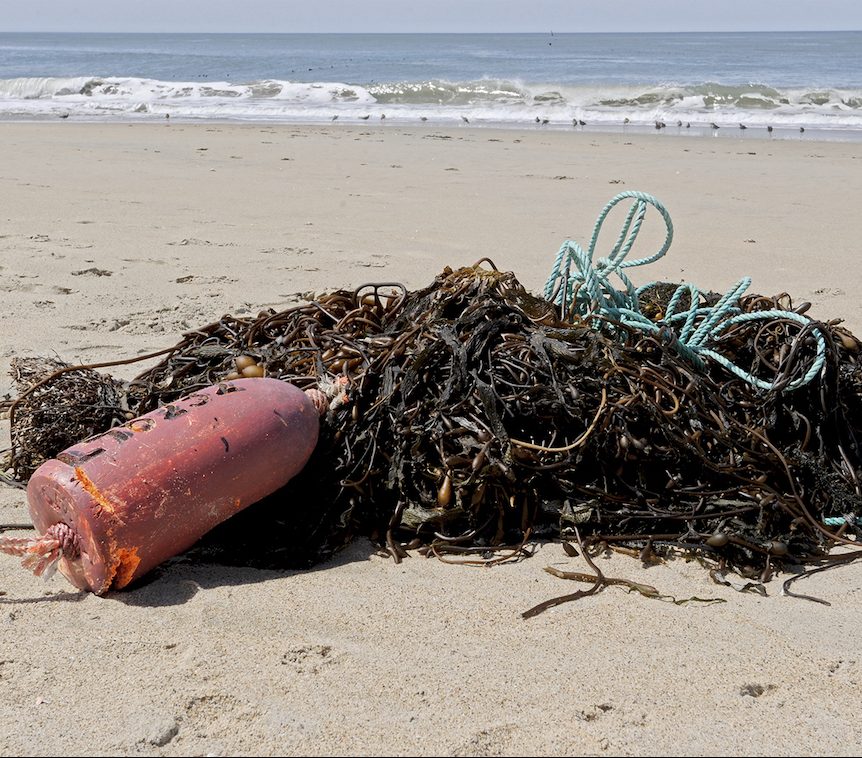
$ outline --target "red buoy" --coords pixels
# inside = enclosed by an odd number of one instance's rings
[[[279,380],[258,378],[229,381],[204,389],[69,448],[39,467],[30,479],[27,490],[31,518],[40,537],[42,556],[31,555],[27,560],[40,571],[39,560],[59,560],[59,570],[76,586],[100,594],[125,586],[165,560],[189,548],[211,528],[284,485],[304,467],[318,439],[319,415],[310,399],[300,389]]]

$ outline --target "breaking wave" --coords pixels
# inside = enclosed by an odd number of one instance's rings
[[[574,119],[595,125],[651,125],[656,121],[701,125],[713,122],[862,131],[862,89],[779,88],[760,83],[732,85],[710,82],[692,84],[584,85],[525,84],[519,81],[484,79],[457,82],[434,80],[416,82],[400,81],[365,84],[263,80],[246,82],[174,81],[121,77],[30,77],[0,80],[0,118],[42,118],[72,115],[89,119],[174,117],[182,119],[245,120],[299,122],[325,122],[337,117],[347,119],[379,117],[461,122],[462,117],[477,125],[512,125],[538,119],[564,125]]]

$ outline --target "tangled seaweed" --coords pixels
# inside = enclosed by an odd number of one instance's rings
[[[320,561],[358,534],[375,538],[398,560],[417,545],[433,554],[483,562],[519,555],[529,538],[575,538],[588,554],[611,545],[648,559],[683,551],[761,581],[780,567],[829,563],[829,549],[855,535],[862,506],[859,431],[862,427],[862,375],[857,338],[835,323],[813,322],[827,338],[827,358],[818,380],[790,392],[777,389],[802,373],[815,350],[810,330],[782,318],[741,324],[726,332],[715,349],[756,375],[775,377],[775,391],[759,391],[715,363],[695,369],[664,335],[617,327],[614,335],[560,317],[552,304],[527,292],[513,275],[480,265],[442,272],[428,288],[410,293],[400,285],[377,284],[328,294],[308,303],[246,319],[229,316],[185,335],[160,363],[131,381],[124,402],[130,414],[139,415],[229,375],[239,356],[252,356],[268,375],[308,388],[342,386],[325,416],[317,449],[303,472],[284,489],[214,530],[202,549],[231,561],[273,566],[301,566]],[[643,312],[658,322],[674,285],[656,285],[644,295]],[[743,312],[793,307],[787,294],[771,298],[749,294],[739,302]],[[829,517],[843,521],[837,529],[824,525]]]
[[[55,358],[16,358],[11,360],[11,374],[18,392],[27,393],[18,404],[17,423],[12,425],[11,434],[12,447],[10,463],[18,480],[26,480],[45,461],[55,454],[98,431],[105,430],[126,419],[123,403],[124,391],[121,382],[86,368],[71,370],[69,365]]]

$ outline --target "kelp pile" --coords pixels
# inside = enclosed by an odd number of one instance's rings
[[[17,422],[11,426],[11,449],[10,464],[19,481],[28,479],[38,466],[58,452],[99,431],[105,430],[126,420],[128,408],[124,407],[124,389],[122,383],[91,369],[83,368],[69,371],[69,365],[55,358],[15,358],[11,362],[11,372],[14,383],[20,393],[28,392],[17,404]]]
[[[270,566],[306,566],[325,557],[356,535],[371,536],[398,560],[411,548],[479,561],[519,555],[530,538],[577,539],[583,550],[622,547],[646,559],[686,551],[752,578],[767,578],[773,567],[822,564],[832,546],[858,534],[856,518],[862,513],[862,454],[857,433],[862,427],[862,375],[857,338],[835,323],[816,323],[826,339],[826,359],[817,380],[789,392],[778,386],[805,371],[815,350],[810,331],[780,318],[736,326],[723,334],[715,349],[755,375],[777,377],[775,391],[757,390],[712,361],[696,368],[674,348],[673,338],[618,326],[609,331],[562,319],[552,304],[527,292],[515,278],[485,261],[470,267],[444,270],[425,290],[409,291],[399,285],[378,284],[334,292],[285,310],[247,318],[229,317],[187,333],[159,364],[138,376],[126,389],[123,412],[140,414],[231,375],[240,356],[251,356],[265,373],[304,388],[321,387],[332,397],[316,451],[304,471],[283,490],[215,529],[201,549],[226,560]],[[643,312],[658,323],[674,286],[656,285],[643,295]],[[739,303],[742,313],[794,307],[784,293],[778,297],[744,296]]]

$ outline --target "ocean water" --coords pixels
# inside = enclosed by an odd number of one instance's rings
[[[120,34],[0,33],[0,119],[149,120],[163,118],[299,123],[354,122],[457,124],[594,129],[658,129],[661,133],[738,134],[742,123],[748,134],[775,137],[803,134],[799,128],[833,139],[862,139],[862,31],[858,32],[605,34]]]

